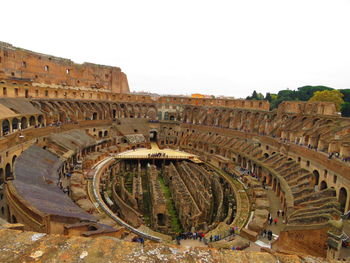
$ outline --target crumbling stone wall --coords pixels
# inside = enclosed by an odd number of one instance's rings
[[[152,211],[152,221],[156,229],[164,230],[166,231],[168,227],[169,224],[168,219],[168,215],[166,201],[165,197],[158,180],[158,171],[156,166],[155,165],[151,165],[147,167],[147,172],[149,176],[150,191],[151,195]]]
[[[200,211],[201,211],[200,222],[206,224],[210,222],[213,202],[212,197],[211,188],[211,184],[203,184],[200,178],[204,181],[204,176],[208,179],[205,173],[198,174],[198,170],[194,170],[193,166],[186,162],[183,162],[177,166],[177,170],[183,181],[186,185],[188,189],[195,201]],[[206,181],[210,182],[209,180]]]
[[[190,231],[192,227],[198,226],[200,215],[201,217],[201,212],[192,196],[189,191],[186,185],[173,163],[166,167],[165,178],[166,183],[169,184],[169,187],[172,193],[172,198],[173,198],[178,215],[180,221],[184,229],[185,230]]]
[[[34,52],[15,47],[7,43],[0,42],[0,76],[3,78],[8,78],[30,80],[38,83],[53,84],[65,86],[84,87],[89,88],[110,90],[115,93],[128,93],[129,89],[126,75],[122,72],[120,68],[89,63],[77,64],[70,60],[49,55]]]

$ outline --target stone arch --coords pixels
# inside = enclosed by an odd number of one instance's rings
[[[272,182],[272,187],[273,191],[276,191],[277,184],[277,180],[275,177]]]
[[[59,121],[63,123],[66,122],[67,119],[66,112],[62,111],[60,112],[59,113]]]
[[[148,109],[147,113],[147,117],[152,120],[156,120],[157,118],[157,110],[154,106],[150,106]]]
[[[247,162],[245,157],[243,157],[242,164],[243,168],[246,168],[247,166]]]
[[[10,132],[10,121],[9,123],[8,119],[6,119],[2,121],[2,131],[3,135],[4,135]]]
[[[134,110],[135,118],[141,118],[141,106],[139,104],[135,104],[134,106]]]
[[[279,196],[281,192],[281,186],[279,181],[277,185],[277,191],[276,189],[277,196]]]
[[[12,130],[16,130],[19,129],[19,120],[17,118],[13,118],[12,121]]]
[[[165,215],[161,213],[158,213],[157,216],[157,222],[159,226],[165,226]]]
[[[321,119],[317,118],[312,121],[313,126]]]
[[[318,185],[319,183],[319,179],[320,175],[318,171],[319,170],[315,170],[314,169],[313,174],[312,186]]]
[[[12,158],[12,167],[14,167],[14,164],[16,160],[17,156],[15,154]]]
[[[91,105],[91,109],[92,108],[94,113],[92,114],[96,113],[96,120],[99,119],[99,120],[103,119],[104,116],[103,115],[102,111],[101,106],[97,103],[92,102],[90,105]]]
[[[347,200],[347,195],[348,197],[347,190],[343,187],[341,187],[339,191],[339,195],[338,199],[340,204],[340,209],[342,213],[344,213],[346,208]]]
[[[164,112],[164,120],[169,120],[169,112]]]
[[[36,123],[35,118],[34,116],[30,116],[29,121],[29,126],[35,126]]]
[[[43,115],[39,115],[38,118],[38,123],[40,126],[44,125],[44,119]]]
[[[151,130],[150,131],[150,139],[151,141],[155,141],[156,142],[157,141],[157,137],[158,133],[157,130],[153,129]]]
[[[323,180],[320,184],[320,190],[322,190],[327,189],[327,183],[324,181]]]
[[[27,118],[23,116],[21,119],[21,129],[26,129],[28,127],[28,123]]]
[[[238,155],[237,160],[237,162],[240,166],[242,163],[242,159],[241,155]]]
[[[7,163],[5,167],[5,178],[6,180],[10,178],[12,176],[11,167],[10,163]]]
[[[0,185],[4,183],[5,180],[4,176],[4,172],[3,168],[0,168]]]
[[[270,185],[272,184],[272,175],[269,173],[267,177],[267,184]]]

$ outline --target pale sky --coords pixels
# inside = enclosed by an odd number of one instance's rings
[[[30,50],[71,59],[77,63],[89,62],[120,67],[127,74],[131,91],[146,91],[164,94],[186,94],[197,93],[233,96],[237,98],[249,95],[255,90],[264,94],[288,88],[293,89],[305,85],[326,85],[335,88],[350,88],[350,0],[252,0],[204,1],[190,0],[184,1],[152,0],[106,1],[50,0],[16,1],[1,1],[0,23],[1,22],[0,40]]]

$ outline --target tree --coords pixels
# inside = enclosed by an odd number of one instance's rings
[[[348,102],[346,102],[342,104],[341,107],[341,113],[342,117],[350,117],[350,103]]]
[[[296,96],[299,100],[304,101],[308,101],[313,95],[316,91],[330,90],[334,90],[332,88],[324,86],[318,85],[320,86],[305,86],[298,88],[298,90],[296,92]]]
[[[323,102],[333,102],[335,105],[337,111],[340,111],[340,108],[341,106],[344,102],[343,98],[342,100],[343,94],[338,90],[325,90],[321,91],[316,91],[309,101],[312,102],[318,102],[316,101]]]
[[[254,90],[251,96],[246,97],[246,100],[263,100],[264,98],[264,97],[261,93],[257,93],[256,90]]]
[[[254,90],[252,94],[252,99],[257,99],[258,97],[256,90]]]
[[[257,99],[260,100],[264,100],[264,97],[262,93],[258,93],[257,95]]]
[[[272,101],[272,97],[270,93],[268,92],[267,92],[265,97],[265,101],[266,100],[270,102]]]
[[[345,102],[350,102],[350,89],[340,89],[339,91],[345,96],[343,98]]]
[[[281,99],[283,101],[288,101],[297,100],[296,91],[292,90],[282,90],[278,92],[277,97],[278,95],[277,99]]]

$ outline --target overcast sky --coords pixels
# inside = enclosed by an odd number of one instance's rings
[[[76,0],[16,1],[1,1],[0,23],[1,22],[0,40],[31,50],[72,59],[76,62],[90,62],[118,66],[127,74],[131,91],[148,91],[163,94],[186,94],[197,93],[233,96],[237,98],[249,95],[255,90],[264,94],[288,88],[293,89],[305,85],[326,85],[336,88],[350,88],[350,0],[236,0],[221,1],[169,0],[81,1]]]

